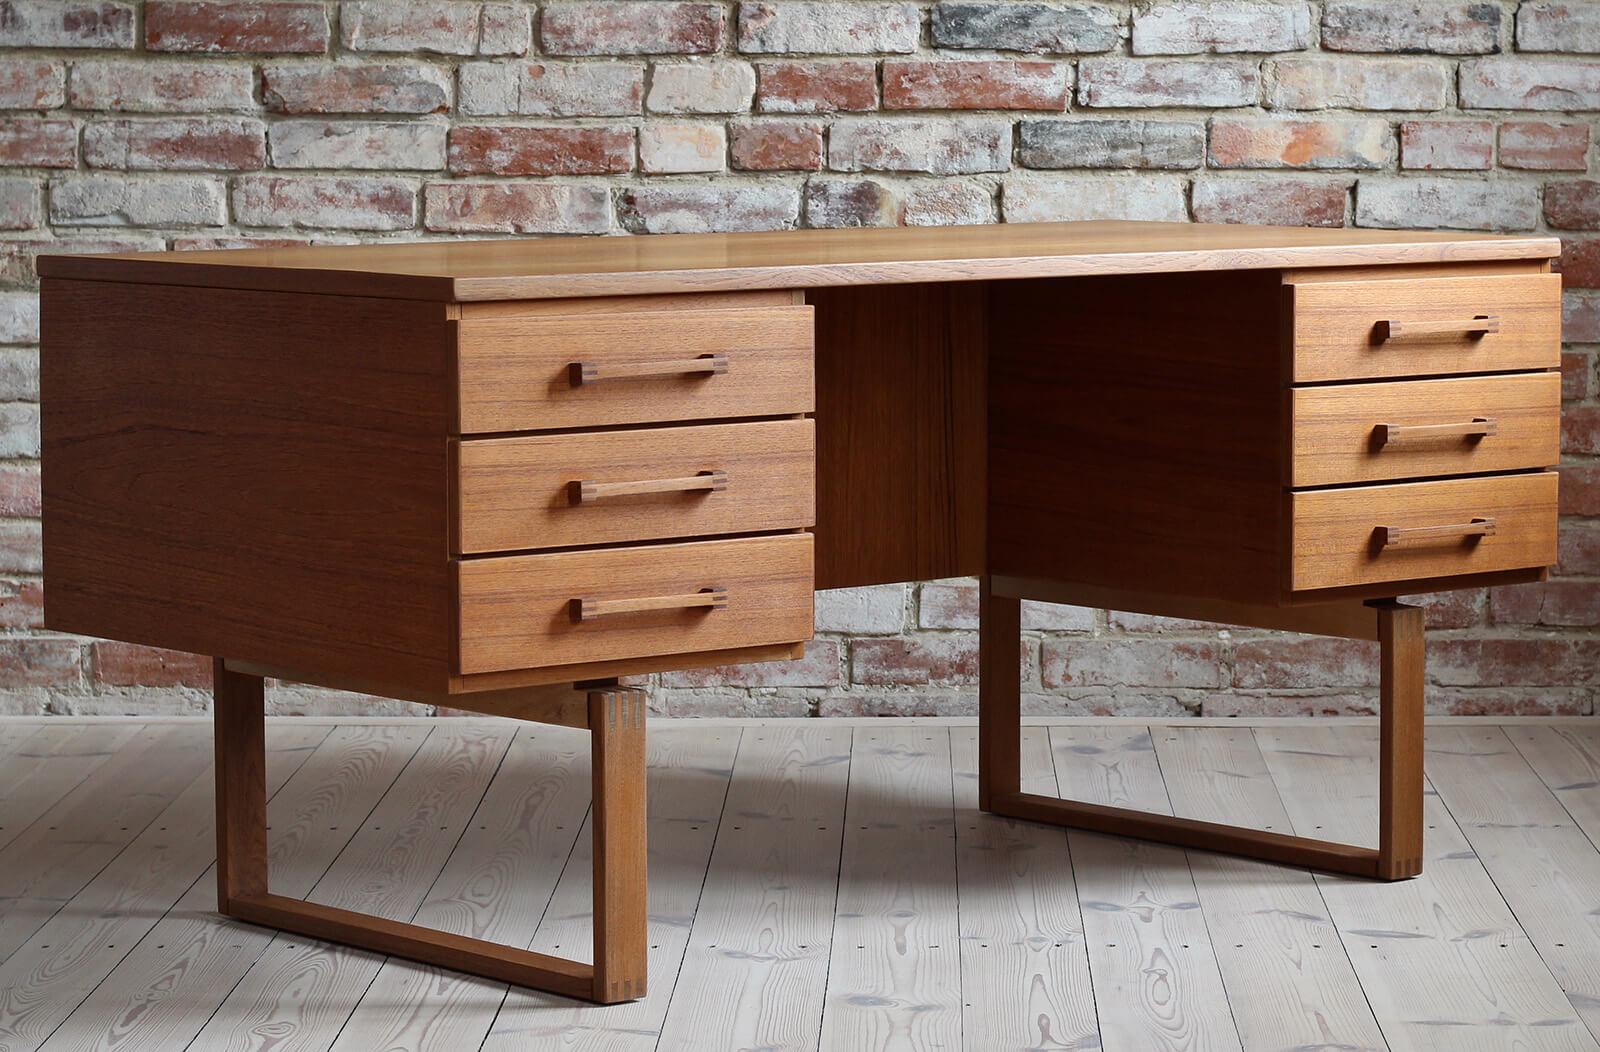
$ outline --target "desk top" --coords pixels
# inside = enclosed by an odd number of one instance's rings
[[[1113,274],[1553,258],[1561,251],[1553,237],[1113,221],[956,227],[778,231],[753,233],[445,241],[194,252],[40,257],[39,272],[44,277],[454,301],[521,299]]]

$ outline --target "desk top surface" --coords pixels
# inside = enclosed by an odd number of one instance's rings
[[[1559,241],[1548,236],[1097,221],[961,227],[781,231],[732,234],[525,238],[211,251],[41,257],[38,272],[46,277],[456,301],[474,301],[1065,276],[1550,258],[1560,254]]]

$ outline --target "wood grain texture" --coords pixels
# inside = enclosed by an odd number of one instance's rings
[[[267,807],[264,680],[260,677],[229,670],[222,659],[213,659],[214,754],[217,908],[220,913],[230,913],[234,898],[264,894],[268,887]]]
[[[1424,764],[1425,661],[1424,608],[1391,601],[1373,603],[1378,619],[1380,650],[1380,707],[1378,877],[1391,881],[1419,874],[1425,851]]]
[[[987,285],[918,285],[816,290],[808,295],[816,310],[818,588],[829,588],[978,574],[984,567],[985,417],[985,347],[988,337]]]
[[[0,961],[0,1046],[11,1052],[38,1049],[210,866],[213,856],[212,787],[198,777],[97,875],[74,896],[72,906],[55,914],[18,951]],[[290,726],[272,735],[262,782],[269,797],[300,767],[330,730],[327,726]]]
[[[42,291],[42,429],[47,621],[50,628],[182,650],[442,688],[450,669],[449,582],[444,435],[447,427],[449,333],[439,306],[382,300],[49,280]]]
[[[0,959],[8,958],[133,841],[144,828],[209,767],[211,746],[199,725],[150,725],[64,795],[0,851]]]
[[[1438,796],[1425,796],[1426,856],[1423,872],[1412,880],[1384,883],[1317,877],[1322,895],[1390,1047],[1448,1052],[1488,1052],[1513,1047],[1532,1049],[1596,1049],[1594,1042]],[[1285,727],[1256,729],[1256,737],[1296,831],[1368,843],[1377,836],[1377,727]]]
[[[1281,447],[1285,430],[1277,318],[1280,286],[1272,274],[1205,274],[999,283],[991,290],[989,547],[988,572],[1237,602],[1277,603],[1280,592]]]
[[[853,745],[847,816],[820,1048],[826,1052],[956,1047],[961,1041],[960,933],[956,918],[953,788],[948,731],[941,727],[861,728]]]
[[[1559,364],[1561,281],[1555,274],[1315,283],[1286,286],[1287,309],[1292,313],[1291,377],[1297,383],[1350,379],[1556,368]],[[1498,331],[1482,335],[1440,335],[1423,338],[1380,340],[1380,323],[1391,321],[1438,322],[1468,319],[1489,315],[1499,319]]]
[[[589,691],[591,737],[593,753],[591,778],[594,906],[592,983],[589,995],[598,1002],[611,1003],[640,999],[647,992],[648,889],[646,777],[646,692],[637,688],[611,687]]]
[[[979,709],[978,808],[994,812],[997,800],[1020,792],[1021,640],[1020,599],[995,592],[995,579],[986,575],[979,579]]]
[[[1035,824],[972,813],[978,806],[980,756],[977,735],[969,728],[950,729],[956,813],[958,915],[960,923],[963,1046],[970,1049],[1093,1048],[1099,1041],[1083,926],[1066,833]],[[1056,785],[1046,729],[1034,727],[1023,730],[1021,748],[1022,783],[1033,791],[1055,794]]]
[[[1300,591],[1549,566],[1556,561],[1557,477],[1554,472],[1535,473],[1296,492],[1287,495],[1294,537],[1287,587]],[[1468,522],[1476,517],[1494,519],[1494,535],[1384,546],[1376,535],[1380,527],[1425,527]]]
[[[1247,1049],[1316,1049],[1384,1050],[1388,1049],[1312,875],[1300,869],[1191,850],[1188,860],[1241,1041]],[[1293,829],[1250,728],[1172,726],[1151,729],[1160,771],[1176,815],[1202,820],[1235,823],[1274,833]]]
[[[75,1011],[50,1044],[74,1052],[162,1052],[187,1046],[210,1017],[193,1011],[196,1004],[219,1006],[277,934],[215,914],[215,880],[203,878],[193,884]],[[275,886],[289,895],[307,894],[433,728],[399,723],[392,725],[336,728],[269,803],[269,855]],[[283,732],[275,727],[269,731],[269,743]]]
[[[1595,844],[1600,845],[1600,732],[1600,727],[1554,727],[1528,726],[1507,729],[1506,733],[1523,757],[1561,803],[1571,818]]]
[[[479,802],[513,734],[507,726],[496,724],[467,730],[450,729],[429,736],[415,759],[312,890],[308,902],[396,921],[411,920]],[[229,1049],[252,1044],[252,1034],[275,1032],[281,1042],[326,1047],[343,1026],[359,992],[368,987],[384,959],[364,950],[318,943],[295,934],[279,934],[245,974],[190,1046],[198,1050]],[[302,992],[296,997],[283,996],[290,989]]]
[[[851,752],[851,730],[840,726],[753,727],[742,741],[723,811],[724,817],[677,983],[655,1048],[684,1052],[713,1048],[801,1048],[815,1043],[827,986]]]
[[[464,319],[458,323],[459,429],[464,433],[549,429],[810,412],[812,408],[812,308],[797,306],[562,315],[507,316],[489,319]],[[713,354],[727,356],[725,373],[611,378],[576,383],[571,366],[586,361],[604,364],[678,361]]]
[[[470,553],[601,544],[798,528],[815,522],[815,427],[811,420],[785,420],[551,436],[526,436],[462,441],[458,453],[458,552]],[[606,484],[693,477],[714,472],[725,475],[721,488],[644,493],[590,499],[576,495],[573,488],[582,481]]]
[[[1431,782],[1547,966],[1592,1034],[1600,1034],[1600,925],[1572,923],[1572,917],[1593,918],[1600,907],[1600,852],[1537,774],[1522,759],[1500,728],[1434,727],[1429,734],[1427,761]]]
[[[693,970],[682,966],[691,923],[713,900],[702,892],[740,737],[738,728],[669,728],[650,730],[648,787],[650,868],[649,991],[644,999],[616,1005],[581,1004],[543,992],[511,989],[482,1048],[492,1052],[654,1052],[670,1002],[675,996],[675,984],[694,980]],[[530,948],[546,953],[584,955],[592,950],[592,840],[590,823],[585,823]]]
[[[776,536],[535,555],[486,557],[459,561],[461,671],[468,673],[800,641],[812,636],[812,538],[808,533]],[[712,588],[728,590],[725,608],[651,611],[586,621],[573,618],[573,600],[687,594]]]
[[[1355,229],[1323,229],[1113,221],[956,227],[817,230],[615,238],[539,238],[183,253],[136,253],[117,256],[41,256],[40,274],[105,281],[135,281],[464,301],[777,288],[1204,270],[1222,270],[1554,258],[1561,250],[1555,238]]]
[[[19,726],[5,727],[6,749],[0,760],[0,849],[12,841],[40,816],[137,735],[142,728],[134,724],[106,724],[84,727],[64,723],[31,728],[25,734]]]
[[[1107,1052],[1237,1049],[1241,1046],[1185,852],[1178,848],[1073,831],[1069,836],[1103,1044]],[[1049,731],[1061,795],[1070,799],[1161,814],[1172,813],[1148,729],[1056,727]]]
[[[1285,484],[1296,488],[1433,476],[1508,471],[1552,466],[1559,461],[1561,384],[1558,373],[1547,373],[1306,387],[1291,390],[1289,473]],[[1374,433],[1380,425],[1422,426],[1468,423],[1476,419],[1493,420],[1494,433],[1477,437],[1447,436],[1383,441]]]

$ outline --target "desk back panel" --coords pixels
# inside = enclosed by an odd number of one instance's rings
[[[985,471],[985,364],[990,283],[968,283],[888,285],[814,289],[806,297],[816,310],[817,464],[816,588],[833,588],[984,573]]]

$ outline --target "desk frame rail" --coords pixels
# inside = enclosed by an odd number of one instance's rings
[[[1422,870],[1424,816],[1424,630],[1422,609],[1393,600],[1349,601],[1325,606],[1269,608],[1130,593],[989,575],[980,581],[980,668],[979,803],[982,810],[997,815],[1389,881],[1417,876]],[[1023,598],[1377,641],[1380,653],[1379,844],[1372,848],[1021,792],[1020,605]]]
[[[249,922],[597,1003],[614,1003],[642,998],[646,992],[647,939],[645,692],[608,683],[532,689],[515,714],[524,719],[587,728],[591,734],[594,879],[594,963],[576,961],[270,893],[266,824],[264,678],[216,658],[214,665],[218,887],[218,912]]]

